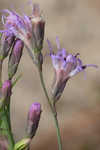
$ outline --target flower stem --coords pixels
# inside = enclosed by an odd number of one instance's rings
[[[9,146],[8,150],[13,150],[14,144],[15,143],[14,140],[12,132],[11,124],[10,115],[10,101],[9,99],[9,103],[6,107],[6,105],[3,106],[1,111],[0,112],[1,114],[2,112],[1,119],[0,117],[1,121],[0,127],[2,130],[2,134],[6,136],[7,136],[9,142]],[[2,66],[3,62],[4,61],[0,60],[0,89],[2,85]]]
[[[12,131],[11,121],[10,110],[10,106],[11,104],[9,102],[7,109],[7,116],[9,128],[12,141],[13,147],[15,143],[15,142]]]
[[[59,125],[58,123],[57,114],[53,105],[49,98],[48,93],[46,89],[44,81],[42,72],[38,66],[38,68],[39,74],[42,87],[43,87],[44,92],[47,99],[52,113],[54,120],[56,128],[57,136],[58,143],[59,149],[60,150],[62,150],[62,144],[60,132]]]
[[[3,115],[1,119],[2,119],[2,123],[0,127],[2,128],[2,134],[6,136],[7,136],[9,143],[9,149],[7,150],[13,150],[14,145],[14,141],[12,133],[10,129],[10,127],[8,121],[8,116],[6,111],[4,107],[2,110],[3,111]]]
[[[4,61],[0,60],[0,88],[2,84],[2,66],[3,62]]]

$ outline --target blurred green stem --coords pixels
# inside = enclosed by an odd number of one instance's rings
[[[9,145],[9,149],[7,150],[13,150],[14,146],[14,141],[13,137],[10,126],[9,122],[8,118],[9,120],[7,113],[7,109],[6,111],[5,107],[2,108],[3,114],[1,119],[2,119],[1,129],[2,127],[2,135],[6,136],[8,139]]]
[[[1,122],[0,127],[2,130],[2,134],[6,136],[7,136],[9,143],[9,149],[7,150],[13,150],[14,144],[14,140],[11,127],[10,112],[10,97],[8,98],[9,100],[9,104],[8,105],[4,105],[1,110],[0,113],[2,114],[0,120],[1,118]],[[0,60],[0,89],[2,86],[2,66],[3,62],[4,61]]]
[[[2,84],[2,65],[3,61],[1,59],[0,62],[0,88]]]

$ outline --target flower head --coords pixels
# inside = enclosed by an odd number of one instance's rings
[[[31,17],[30,17],[26,15],[21,16],[17,13],[15,11],[5,10],[4,9],[4,13],[6,13],[9,15],[7,16],[3,16],[4,19],[3,19],[5,31],[9,30],[9,32],[13,33],[15,36],[23,41],[24,41],[25,44],[27,48],[32,50],[35,49],[39,49],[39,51],[42,47],[44,36],[44,25],[45,23],[40,13],[40,11],[38,7],[39,6],[35,4],[34,6],[33,4],[33,13]]]
[[[31,16],[30,17],[26,15],[21,16],[17,13],[15,11],[5,10],[4,11],[5,14],[9,14],[6,16],[7,15],[3,15],[3,19],[4,29],[2,32],[8,32],[13,34],[19,39],[23,41],[28,51],[28,52],[34,63],[40,67],[41,70],[42,68],[42,62],[40,58],[42,56],[41,51],[43,46],[44,34],[45,22],[40,12],[39,6],[36,4],[34,4],[33,7],[33,11]]]
[[[23,17],[21,16],[17,13],[13,11],[7,10],[3,10],[5,11],[3,12],[8,14],[8,16],[4,16],[4,32],[9,31],[11,33],[12,33],[18,38],[25,42],[26,46],[29,48],[30,48],[30,44],[33,44],[31,43],[32,41],[31,42],[32,34],[32,26],[31,21],[28,16],[24,15]]]
[[[54,99],[58,100],[60,97],[65,87],[66,83],[68,80],[69,79],[74,76],[80,72],[81,72],[87,68],[87,67],[91,66],[92,67],[96,67],[97,69],[97,66],[92,64],[84,65],[83,64],[80,58],[76,57],[80,54],[78,53],[75,55],[68,53],[63,47],[61,50],[60,46],[59,41],[57,36],[56,40],[58,51],[56,54],[54,54],[53,49],[49,40],[47,40],[50,51],[50,54],[52,61],[53,66],[55,71],[56,77],[56,78],[52,92]]]

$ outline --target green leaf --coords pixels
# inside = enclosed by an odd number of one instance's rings
[[[15,144],[14,149],[15,150],[25,150],[27,147],[28,149],[28,147],[30,143],[30,138],[25,138]]]

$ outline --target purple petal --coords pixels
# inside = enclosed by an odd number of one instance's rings
[[[55,54],[62,58],[64,58],[62,59],[66,58],[67,54],[66,50],[63,48],[62,50],[58,50],[57,54]]]
[[[53,49],[50,41],[47,39],[48,46],[50,51],[50,55],[51,54],[53,53]]]
[[[67,62],[63,60],[62,62],[61,69],[62,69],[66,70],[67,66]]]
[[[93,67],[98,68],[98,66],[94,64],[87,64],[86,67]]]
[[[5,17],[3,14],[2,16],[2,22],[4,26],[5,22],[4,19]]]
[[[52,54],[51,56],[52,60],[53,66],[56,70],[59,68],[59,62],[60,60],[58,56]]]
[[[9,13],[7,14],[12,15],[12,12],[7,9],[2,10],[3,13]]]
[[[66,61],[69,62],[73,63],[76,62],[76,58],[71,54],[70,53],[67,57]]]
[[[9,32],[11,31],[8,30],[0,30],[0,33]]]
[[[62,52],[64,58],[65,57],[67,56],[67,52],[66,49],[62,48]]]
[[[77,60],[78,64],[79,62],[79,66],[82,66],[82,62],[78,57]]]
[[[69,73],[69,77],[71,77],[77,74],[82,71],[83,71],[83,68],[79,66],[76,67],[76,68]]]
[[[24,14],[24,18],[26,21],[26,22],[30,24],[30,20],[28,16]]]
[[[56,42],[58,50],[60,49],[60,44],[59,39],[60,38],[56,37]]]

